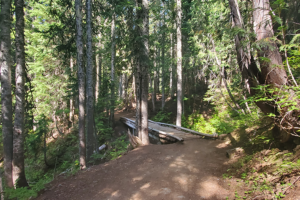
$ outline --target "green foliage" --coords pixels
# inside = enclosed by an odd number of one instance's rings
[[[109,106],[109,102],[105,101],[105,98],[101,97],[95,106],[95,126],[97,133],[97,137],[100,145],[110,140],[112,137],[113,130],[108,120],[107,113],[103,112],[104,109]]]
[[[17,189],[11,188],[5,188],[5,196],[9,199],[27,200],[30,199],[37,197],[39,192],[40,191],[45,188],[45,184],[46,184],[53,180],[52,179],[46,176],[34,184],[30,184],[30,189],[28,188],[15,188]]]
[[[191,114],[187,119],[185,118],[182,119],[182,126],[196,131],[205,133],[210,134],[216,133],[221,134],[226,134],[231,132],[238,128],[249,126],[256,120],[257,120],[257,116],[255,115],[241,115],[228,109],[222,110],[222,108],[220,107],[215,107],[215,114],[209,119],[204,118],[203,115],[199,114]]]
[[[127,135],[124,135],[118,138],[109,145],[111,145],[111,149],[108,152],[107,158],[111,160],[113,160],[119,157],[125,153],[125,151],[126,153],[128,148],[129,142],[127,138]]]
[[[9,199],[28,200],[27,199],[38,197],[37,196],[37,191],[33,190],[34,189],[22,188],[18,188],[16,189],[10,188],[6,189],[5,192],[6,192]]]
[[[32,153],[37,154],[41,148],[41,145],[43,140],[43,136],[44,134],[48,134],[49,130],[48,125],[50,121],[44,114],[41,114],[41,115],[37,117],[38,122],[34,125],[37,127],[36,131],[30,130],[30,132],[29,132],[25,142],[26,144],[25,146],[27,151],[31,151],[28,153]]]
[[[151,118],[151,120],[159,122],[170,123],[171,123],[171,116],[172,112],[167,113],[166,111],[159,111],[155,116]]]

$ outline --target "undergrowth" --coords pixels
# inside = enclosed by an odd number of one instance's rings
[[[240,187],[244,192],[244,196],[248,199],[252,198],[256,196],[260,195],[262,199],[280,199],[282,198],[293,189],[295,181],[296,181],[300,174],[300,145],[292,152],[286,151],[281,151],[277,148],[260,151],[252,155],[247,155],[239,159],[231,165],[231,168],[227,170],[227,173],[223,174],[223,178],[228,179],[235,177],[235,181],[240,183]]]
[[[44,189],[46,184],[52,181],[59,176],[66,176],[73,175],[80,170],[79,164],[78,131],[78,126],[75,125],[69,133],[60,134],[55,138],[52,134],[54,130],[51,130],[50,126],[51,120],[45,116],[42,115],[36,118],[37,122],[35,131],[31,130],[29,132],[25,139],[25,169],[26,177],[30,187],[13,189],[5,188],[5,195],[7,199],[14,199],[23,200],[35,198],[40,191]],[[115,159],[126,153],[128,149],[128,144],[127,135],[117,136],[113,136],[113,130],[108,122],[106,114],[103,110],[105,106],[104,101],[99,101],[95,108],[95,122],[97,145],[102,144],[106,144],[107,148],[99,152],[95,151],[89,164],[90,165],[97,163]],[[46,138],[46,146],[44,146],[44,141]]]
[[[193,113],[187,117],[183,116],[182,121],[182,126],[196,131],[211,134],[217,133],[218,134],[227,134],[239,128],[251,126],[260,118],[256,113],[254,114],[240,114],[236,112],[230,108],[226,107],[224,108],[222,104],[217,104],[214,108],[214,114],[208,118],[205,118],[203,114]]]

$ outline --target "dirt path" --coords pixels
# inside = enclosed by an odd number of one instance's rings
[[[227,162],[228,160],[225,155],[226,145],[219,141],[199,139],[186,139],[183,143],[177,143],[166,145],[151,145],[138,148],[132,151],[118,159],[100,165],[94,166],[73,176],[55,181],[49,185],[48,189],[40,196],[36,199],[43,200],[91,200],[118,199],[122,200],[129,199],[137,200],[170,199],[208,199],[215,200],[219,199],[234,198],[234,192],[227,190],[228,186],[223,180],[222,175],[228,169]]]

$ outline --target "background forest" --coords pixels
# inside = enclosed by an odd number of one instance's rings
[[[73,173],[90,165],[119,157],[128,150],[127,132],[119,136],[114,130],[118,123],[114,116],[115,110],[136,110],[137,134],[144,145],[149,144],[147,125],[148,117],[155,121],[171,123],[205,133],[227,134],[237,129],[250,127],[259,121],[267,121],[272,124],[272,134],[267,136],[257,135],[255,143],[270,145],[278,141],[278,148],[291,149],[300,143],[299,136],[300,124],[299,120],[300,36],[300,2],[296,0],[146,0],[88,0],[84,1],[58,0],[1,0],[0,30],[1,48],[0,56],[1,76],[1,142],[2,174],[6,197],[28,198],[35,195],[49,182],[59,175]],[[104,152],[97,149],[104,143],[110,148]]]

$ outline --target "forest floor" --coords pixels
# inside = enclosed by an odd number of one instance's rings
[[[182,143],[177,143],[165,145],[150,145],[137,148],[117,159],[103,164],[93,166],[72,176],[66,177],[60,177],[49,184],[43,193],[36,199],[43,200],[49,200],[70,199],[74,200],[91,199],[173,199],[219,199],[234,198],[234,191],[229,190],[228,184],[222,177],[228,167],[228,159],[225,154],[226,150],[230,147],[223,141],[217,140],[194,139],[187,140]],[[123,116],[132,117],[135,113],[123,111],[125,112],[116,113],[116,118]],[[115,130],[117,132],[121,131],[124,127],[118,121]]]
[[[274,199],[274,193],[286,192],[283,199],[292,200],[300,200],[300,177],[297,170],[285,176],[286,168],[279,172],[272,169],[278,159],[271,161],[274,156],[279,157],[281,162],[297,159],[300,155],[300,148],[288,159],[289,152],[277,150],[259,150],[255,155],[251,156],[251,162],[246,161],[252,153],[254,146],[247,147],[243,137],[248,137],[253,133],[267,132],[270,126],[259,126],[246,129],[238,129],[233,132],[224,140],[187,139],[183,142],[164,145],[157,145],[153,144],[139,147],[114,160],[90,167],[73,175],[67,176],[63,175],[59,176],[52,182],[48,184],[46,188],[37,199],[42,200],[108,200],[118,199],[122,200],[129,199],[135,200],[186,199],[192,200],[205,199],[217,200],[222,199]],[[114,131],[116,136],[121,135],[127,132],[126,126],[119,121],[119,117],[134,117],[134,110],[125,111],[121,110],[115,112],[115,126]],[[204,115],[211,116],[211,106],[205,102],[195,102],[191,105],[200,105],[197,109]],[[235,147],[241,147],[245,149],[245,154],[236,155],[230,158],[226,158],[226,151]],[[167,113],[176,110],[173,103],[168,103],[165,108]],[[263,181],[271,179],[277,181],[270,181],[274,186],[266,185]],[[235,136],[241,136],[238,143]],[[248,174],[247,179],[243,178],[244,173]],[[154,111],[150,113],[150,117],[155,115]],[[264,173],[267,177],[260,177]],[[174,113],[169,117],[174,118]],[[293,183],[288,185],[283,183]]]

